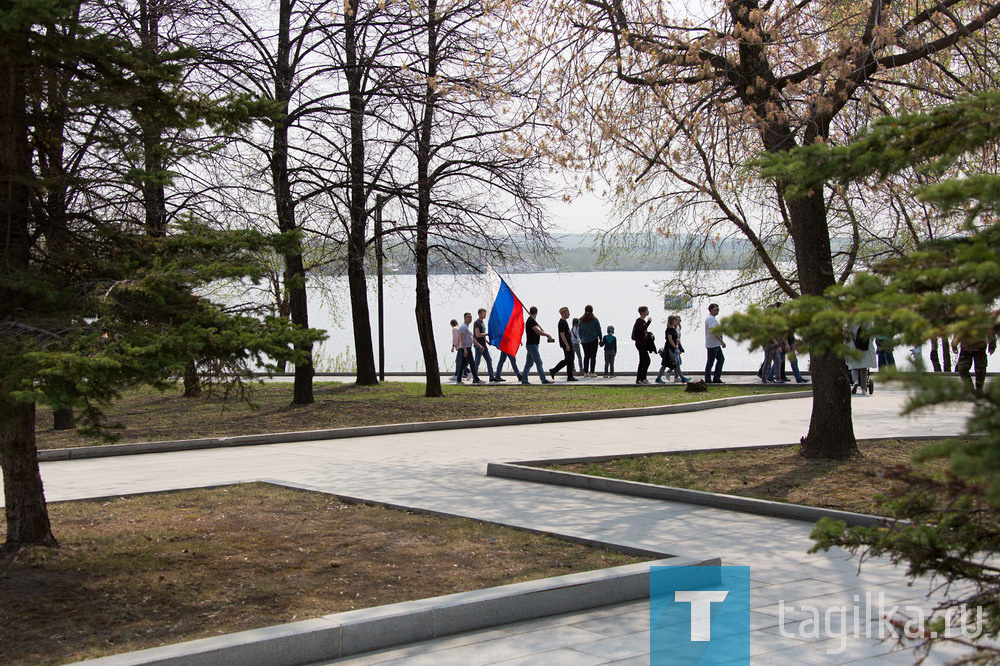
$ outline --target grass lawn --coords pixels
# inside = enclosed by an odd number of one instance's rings
[[[927,445],[927,441],[899,439],[858,442],[862,456],[843,461],[808,460],[799,456],[799,446],[755,449],[737,449],[708,453],[688,453],[622,458],[602,463],[587,463],[557,466],[552,469],[647,483],[870,514],[877,514],[875,495],[888,492],[894,482],[881,477],[879,473],[897,466],[911,464],[911,456],[917,450]],[[948,461],[934,460],[918,466],[915,470],[934,476],[942,476]]]
[[[643,559],[475,521],[346,504],[333,496],[295,491],[261,483],[240,486],[51,504],[49,508],[60,549],[25,549],[12,561],[0,562],[0,664],[62,663],[309,618],[337,612],[637,562]],[[6,534],[0,521],[0,541]]]
[[[387,382],[374,388],[342,383],[316,383],[314,405],[291,407],[292,383],[267,383],[260,386],[253,397],[255,408],[236,400],[210,396],[186,399],[175,393],[161,393],[148,389],[131,391],[107,410],[108,421],[124,427],[116,432],[121,443],[187,439],[453,419],[611,409],[676,404],[743,395],[801,389],[797,387],[777,388],[757,386],[712,386],[709,393],[685,393],[681,385],[636,387],[630,386],[510,386],[444,386],[444,398],[428,399],[423,397],[423,383]],[[37,436],[39,449],[92,445],[99,442],[72,431],[53,431],[51,410],[43,409],[38,412]]]

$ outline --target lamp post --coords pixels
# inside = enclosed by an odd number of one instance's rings
[[[383,253],[382,230],[382,209],[386,200],[385,195],[377,195],[376,200],[375,223],[376,256],[377,274],[377,301],[378,325],[379,382],[385,382],[384,366],[385,360],[384,337],[384,311],[383,288]]]

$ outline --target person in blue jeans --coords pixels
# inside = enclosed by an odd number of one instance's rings
[[[464,353],[461,346],[461,340],[459,330],[459,325],[457,320],[452,319],[450,323],[452,330],[452,345],[451,350],[453,353],[457,353],[455,363],[455,373],[451,378],[452,381],[456,381],[460,379],[459,372],[462,366],[462,358]]]
[[[708,309],[709,315],[705,321],[705,342],[707,353],[707,360],[705,370],[705,383],[722,384],[721,375],[725,358],[723,350],[727,346],[721,336],[717,335],[712,330],[719,325],[717,317],[719,310],[718,304],[712,303]]]
[[[475,354],[475,368],[478,371],[481,360],[485,358],[488,371],[488,382],[494,382],[500,381],[494,371],[492,359],[489,350],[489,341],[487,333],[487,326],[486,322],[487,312],[486,308],[480,308],[477,313],[478,317],[473,326],[473,336],[477,343]]]
[[[515,357],[501,350],[500,351],[500,356],[497,364],[495,377],[497,382],[505,382],[501,375],[502,369],[505,362],[509,360],[510,366],[511,366],[518,381],[522,381],[522,376],[518,368]]]
[[[474,354],[473,349],[479,345],[475,340],[469,325],[472,324],[472,317],[471,313],[464,313],[464,322],[459,328],[459,333],[462,356],[456,382],[461,384],[463,375],[466,368],[471,368],[474,384],[478,384],[482,383],[478,375],[478,371],[474,362]]]
[[[780,365],[783,369],[785,358],[789,359],[793,374],[797,383],[807,383],[810,381],[803,377],[800,371],[798,364],[797,355],[795,349],[796,339],[795,341],[794,333],[790,333],[785,339],[780,354],[781,358]],[[768,377],[769,380],[774,380],[776,376],[774,367]],[[779,381],[786,381],[783,376]]]
[[[526,359],[524,368],[521,374],[521,384],[529,384],[529,375],[532,365],[536,365],[540,381],[544,384],[550,384],[550,380],[546,379],[539,350],[540,336],[545,336],[551,344],[555,339],[543,330],[536,321],[537,307],[531,306],[529,310],[529,318],[525,323],[526,345]]]

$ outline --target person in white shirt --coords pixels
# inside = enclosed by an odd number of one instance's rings
[[[705,370],[705,383],[723,384],[721,378],[722,369],[725,358],[722,350],[727,346],[721,336],[714,334],[713,329],[719,325],[717,318],[719,311],[719,304],[711,303],[708,308],[709,314],[705,321],[705,344],[707,351],[707,360]],[[714,375],[711,371],[714,363]]]

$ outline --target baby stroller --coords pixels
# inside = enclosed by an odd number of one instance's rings
[[[859,388],[862,394],[873,394],[874,388],[874,383],[870,376],[870,370],[867,368],[858,368],[860,369],[848,370],[852,387],[851,390],[852,395],[858,394]]]
[[[866,394],[870,395],[875,392],[875,382],[872,381],[871,371],[867,368],[859,368],[855,369],[849,368],[844,363],[844,372],[847,373],[847,381],[851,386],[851,395],[857,395],[860,389],[862,395]]]

